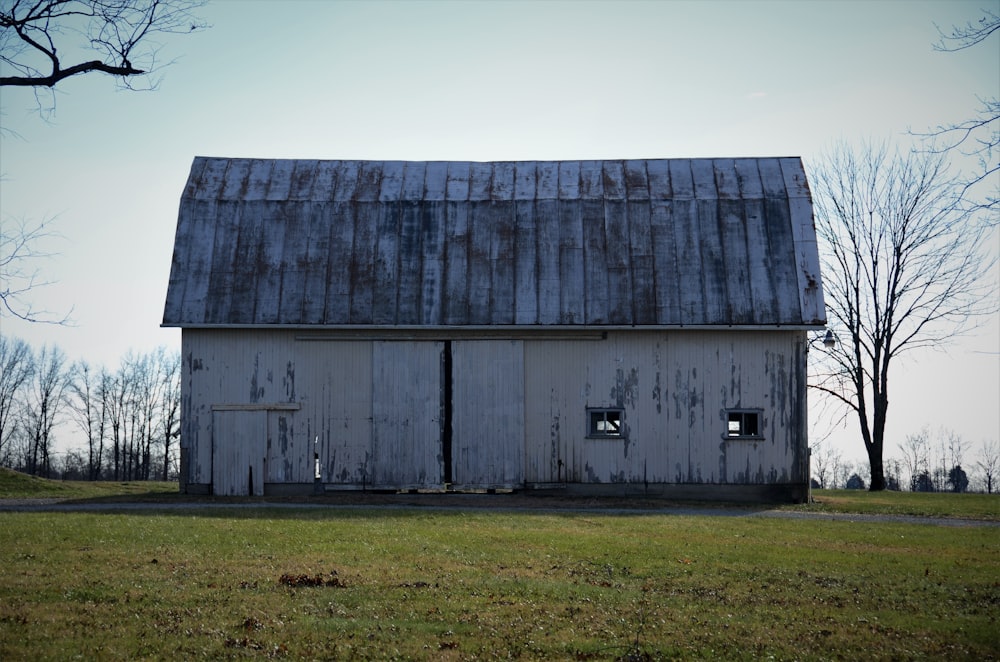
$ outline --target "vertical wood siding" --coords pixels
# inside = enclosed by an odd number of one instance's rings
[[[525,341],[525,370],[526,480],[530,483],[582,482],[587,483],[758,484],[808,481],[804,378],[804,336],[800,333],[685,332],[681,333],[609,333],[607,341]],[[625,436],[621,439],[587,439],[587,407],[623,408]],[[762,440],[733,440],[724,438],[728,409],[761,409]]]
[[[296,426],[305,430],[304,442],[316,444],[314,451],[319,453],[321,480],[327,483],[351,485],[364,485],[370,483],[371,459],[371,441],[373,433],[371,401],[373,388],[372,343],[363,341],[338,343],[295,341],[292,333],[286,332],[284,342],[290,352],[298,359],[299,393],[302,409],[294,415],[303,420]]]
[[[453,368],[453,480],[456,485],[467,487],[520,487],[524,481],[524,361],[523,342],[515,340],[475,340],[452,342]]]
[[[212,439],[231,432],[215,427],[230,417],[216,420],[212,409],[235,407],[247,409],[234,414],[266,412],[266,417],[259,422],[260,434],[266,441],[266,482],[287,483],[310,483],[314,480],[315,454],[319,452],[320,468],[324,481],[363,485],[371,452],[372,351],[370,342],[327,343],[297,342],[292,331],[207,331],[185,330],[183,337],[182,436],[186,458],[186,472],[191,483],[209,484],[213,477]]]
[[[373,424],[371,482],[377,488],[415,488],[440,486],[443,481],[443,452],[441,442],[441,356],[443,342],[375,341],[373,349],[373,393],[372,398]]]
[[[264,460],[266,451],[267,413],[262,411],[215,411],[212,417],[215,433],[212,445],[212,476],[213,494],[227,496],[253,495],[258,496],[263,495],[264,471]]]
[[[527,484],[576,483],[640,483],[747,485],[800,483],[809,481],[805,395],[805,331],[609,331],[605,340],[491,339],[451,339],[451,419],[443,421],[443,340],[301,340],[290,330],[185,330],[182,411],[185,483],[208,485],[221,494],[248,492],[251,467],[255,494],[267,484],[311,484],[318,453],[322,483],[335,487],[429,488],[442,485],[448,472],[458,487],[518,487]],[[623,438],[588,438],[587,407],[623,409]],[[728,409],[760,410],[761,439],[725,438]],[[450,425],[451,466],[446,468],[443,427]]]

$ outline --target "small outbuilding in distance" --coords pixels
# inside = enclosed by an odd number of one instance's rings
[[[181,491],[234,496],[341,490],[561,490],[571,493],[761,500],[807,499],[810,472],[806,396],[808,333],[826,326],[810,192],[799,158],[678,159],[533,162],[431,162],[264,160],[197,157],[181,199],[163,326],[182,328]]]

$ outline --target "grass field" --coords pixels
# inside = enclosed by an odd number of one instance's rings
[[[178,484],[174,482],[146,481],[123,482],[111,481],[65,481],[49,480],[27,475],[4,468],[0,468],[0,499],[9,498],[40,498],[85,499],[131,497],[147,497],[155,495],[178,495]]]
[[[133,659],[689,659],[997,659],[1000,652],[1000,528],[887,522],[580,512],[495,512],[480,510],[298,508],[206,507],[167,511],[3,512],[0,521],[0,660]],[[959,514],[966,502],[953,506],[871,504],[860,508]]]

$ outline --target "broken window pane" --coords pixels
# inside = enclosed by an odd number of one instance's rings
[[[728,418],[727,436],[732,437],[760,437],[760,424],[759,426],[760,415],[760,411],[729,411]]]
[[[588,436],[595,437],[622,437],[622,421],[623,411],[619,409],[591,409],[589,412],[589,421]]]

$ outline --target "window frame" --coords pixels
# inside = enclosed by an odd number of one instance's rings
[[[735,409],[727,409],[724,421],[725,427],[722,437],[727,440],[740,441],[740,440],[757,441],[762,440],[765,438],[762,432],[763,422],[763,409],[755,408],[739,408]],[[749,433],[744,432],[751,427],[746,424],[748,415],[753,417],[755,432]],[[739,427],[738,432],[734,434],[730,426],[734,421],[733,416],[738,416]]]
[[[614,440],[622,440],[626,438],[624,423],[624,419],[625,415],[624,408],[616,407],[586,407],[586,413],[587,417],[586,421],[587,431],[586,438],[591,439]],[[618,422],[616,433],[611,433],[598,430],[595,423],[602,421],[608,422],[608,414],[615,414]],[[603,414],[603,419],[596,419],[594,414]]]

